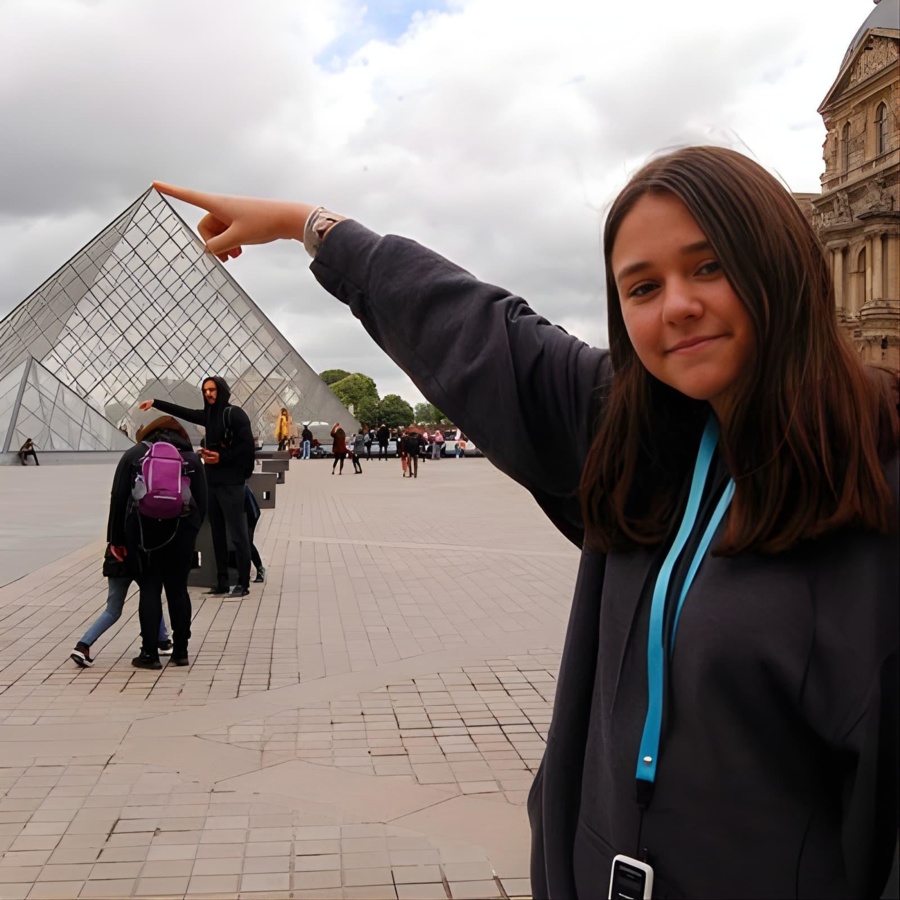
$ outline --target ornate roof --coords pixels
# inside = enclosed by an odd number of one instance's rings
[[[875,0],[875,6],[854,36],[849,46],[841,65],[841,70],[847,65],[855,50],[869,30],[880,29],[900,31],[900,0]]]

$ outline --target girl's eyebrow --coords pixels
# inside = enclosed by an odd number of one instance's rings
[[[616,280],[621,280],[640,271],[651,267],[651,263],[647,261],[640,261],[628,265],[622,268],[616,275]],[[686,256],[695,253],[712,249],[711,245],[708,240],[704,239],[688,245],[681,248],[680,253]]]

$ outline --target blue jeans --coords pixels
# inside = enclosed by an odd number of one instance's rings
[[[108,594],[106,608],[88,629],[85,633],[80,642],[90,647],[96,640],[100,636],[114,624],[121,616],[128,589],[132,582],[131,577],[109,577],[108,582]],[[160,620],[159,633],[159,641],[164,642],[170,640],[163,615]]]
[[[302,459],[310,459],[310,454],[311,442],[307,440],[304,440],[302,446]]]

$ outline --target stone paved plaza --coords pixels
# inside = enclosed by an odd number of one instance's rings
[[[578,553],[548,524],[529,495],[480,458],[425,462],[417,480],[401,479],[399,460],[364,462],[364,475],[332,476],[328,461],[293,462],[274,509],[264,511],[255,539],[268,568],[267,582],[236,603],[193,590],[191,667],[148,672],[129,665],[139,648],[136,595],[129,596],[122,619],[94,645],[95,667],[81,670],[67,658],[75,642],[104,606],[107,586],[100,572],[111,465],[0,467],[3,529],[0,537],[0,668],[0,898],[200,897],[409,899],[522,897],[529,896],[526,794],[542,754]]]

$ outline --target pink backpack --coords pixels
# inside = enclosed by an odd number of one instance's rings
[[[150,518],[161,519],[172,519],[180,517],[189,507],[191,499],[189,478],[186,472],[187,465],[178,449],[169,442],[158,441],[149,445],[149,449],[140,462],[140,466],[132,491],[139,513]]]

